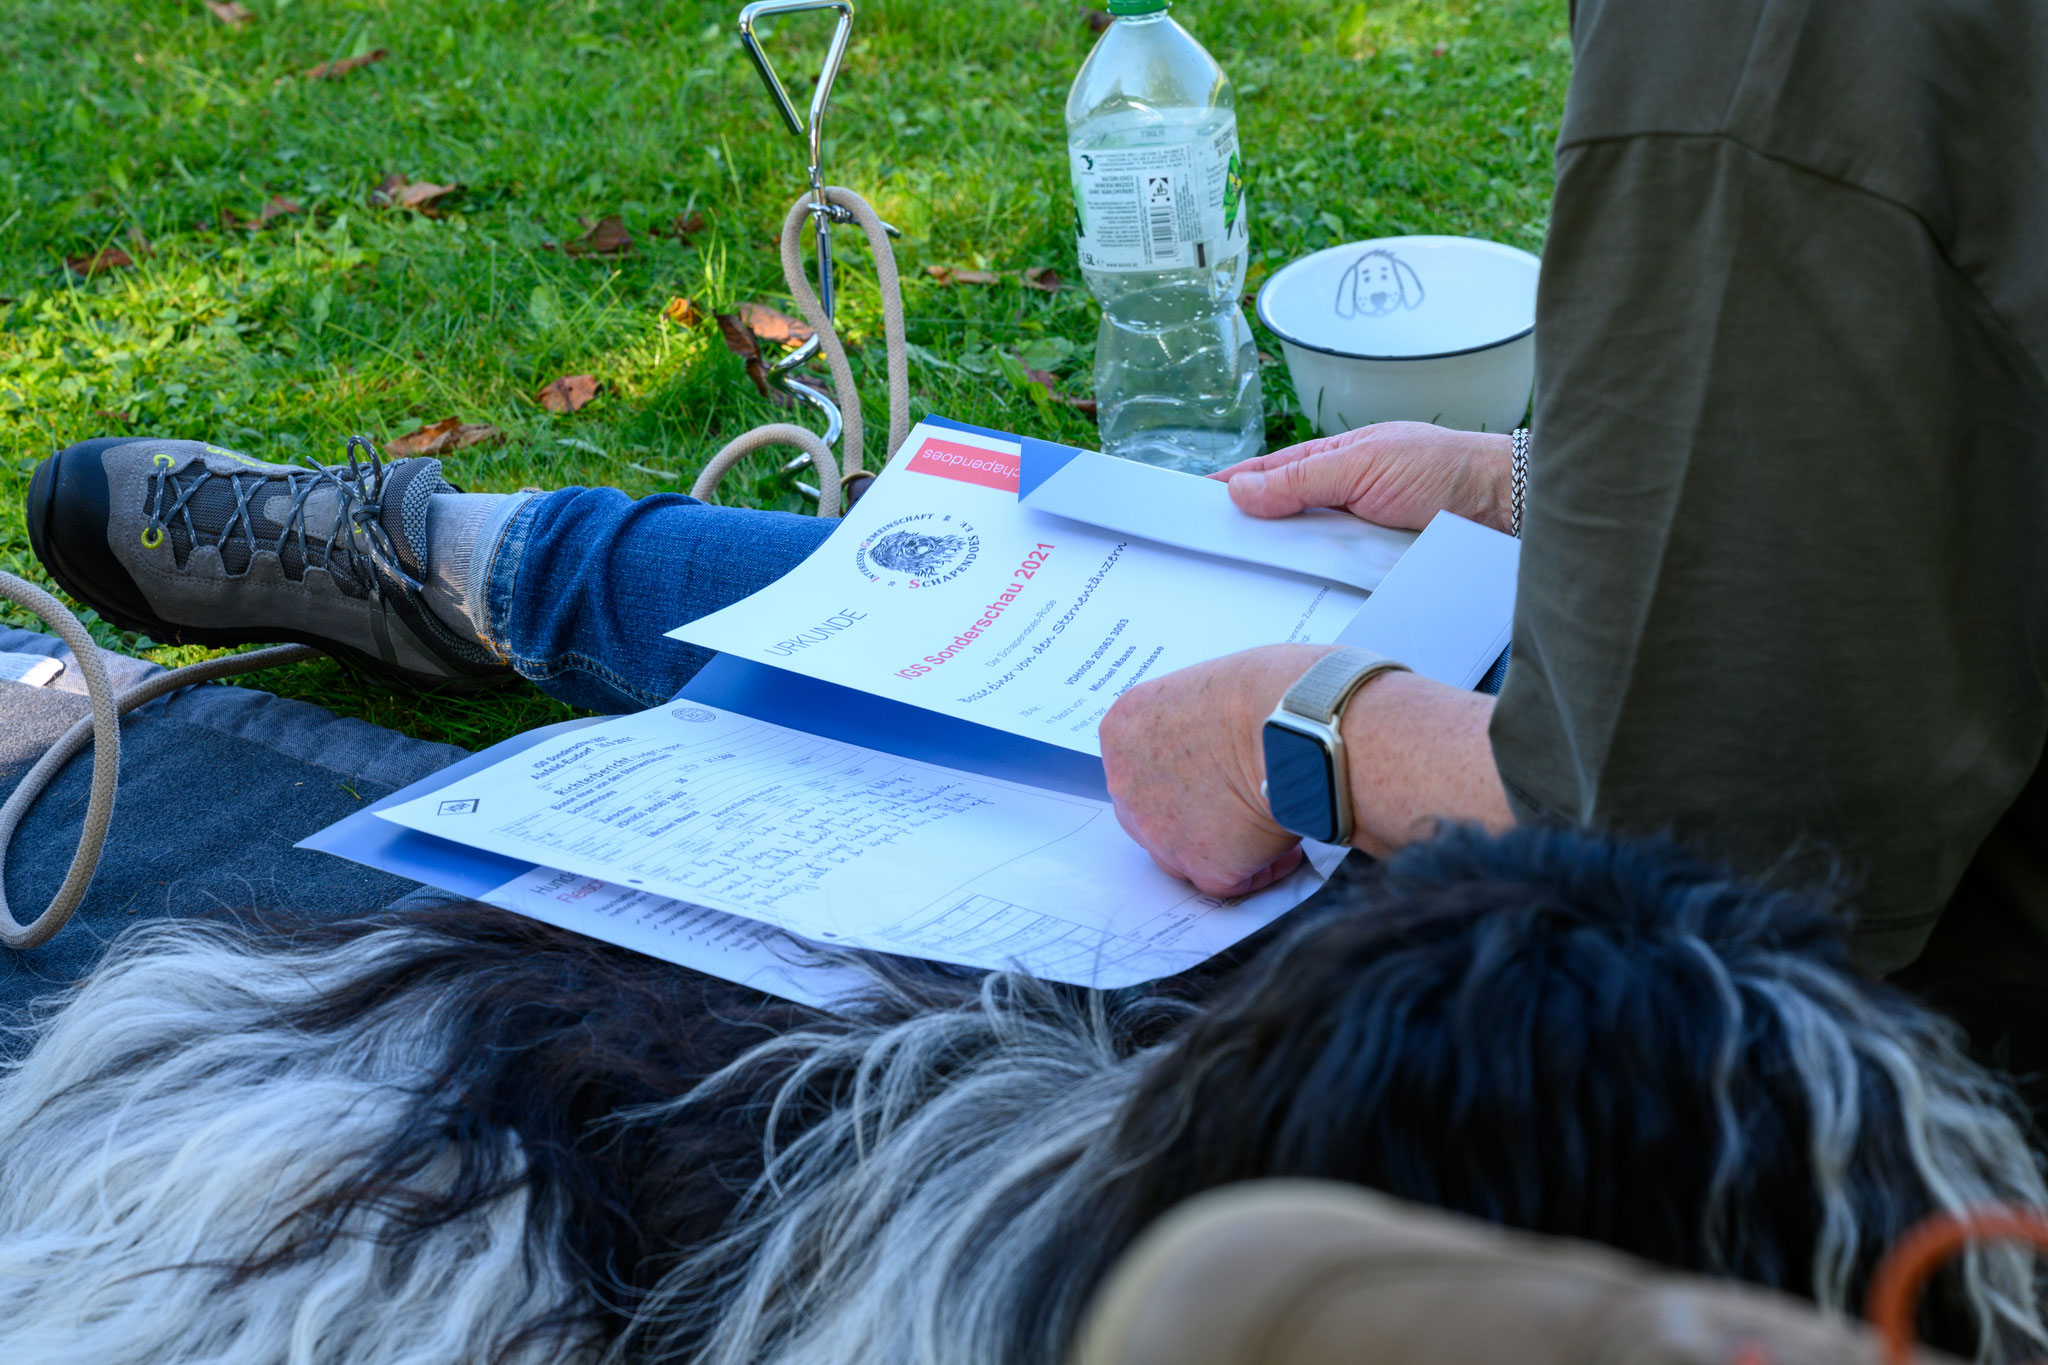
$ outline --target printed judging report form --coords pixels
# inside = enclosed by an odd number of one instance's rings
[[[1189,969],[1271,921],[1318,888],[1343,850],[1312,849],[1315,863],[1265,891],[1232,903],[1220,902],[1161,872],[1119,826],[1108,804],[922,763],[696,704],[674,703],[571,732],[377,814],[404,826],[655,899],[611,905],[636,938],[666,927],[700,935],[730,927],[682,920],[666,900],[752,920],[819,943],[880,950],[983,968],[1019,967],[1051,979],[1105,988],[1134,984]],[[532,900],[516,907],[636,948],[643,945]],[[761,966],[772,946],[727,934],[719,942]],[[546,878],[501,888],[510,900],[528,897]]]
[[[1117,535],[1019,504],[1020,446],[994,438],[921,423],[828,542],[783,578],[739,603],[669,633],[673,638],[1099,756],[1098,723],[1118,696],[1142,680],[1243,649],[1280,642],[1333,642],[1367,599],[1360,591],[1277,570],[1258,568]]]
[[[538,866],[479,897],[487,903],[566,929],[809,1005],[825,1009],[873,984],[856,968],[807,956],[804,944],[771,925],[578,874]]]

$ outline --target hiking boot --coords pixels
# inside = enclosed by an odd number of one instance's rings
[[[427,502],[436,494],[458,491],[442,478],[440,460],[423,457],[383,463],[364,437],[349,441],[348,463],[329,467],[277,465],[198,441],[120,438],[83,441],[41,461],[31,483],[26,517],[34,552],[59,586],[117,626],[164,641],[213,647],[290,641],[312,645],[379,679],[417,688],[469,690],[512,675],[478,639],[449,629],[425,603]]]

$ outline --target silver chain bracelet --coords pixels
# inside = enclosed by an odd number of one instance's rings
[[[1527,482],[1530,428],[1521,427],[1512,432],[1511,499],[1511,534],[1518,538],[1521,534]]]

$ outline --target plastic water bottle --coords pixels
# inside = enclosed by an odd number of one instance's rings
[[[1171,0],[1108,0],[1113,19],[1078,73],[1066,102],[1081,274],[1103,309],[1094,369],[1100,439],[1106,453],[1202,474],[1263,452],[1263,410],[1255,343],[1239,303],[1248,261],[1248,208],[1241,172],[1232,86],[1216,62],[1167,12]]]

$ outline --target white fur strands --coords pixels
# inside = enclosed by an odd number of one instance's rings
[[[478,1134],[493,1150],[464,1157],[502,1165],[509,1189],[422,1236],[399,1238],[411,1195],[446,1195],[457,1175],[454,1152],[383,1174],[389,1189],[383,1205],[326,1213],[325,1204],[404,1124],[414,1088],[440,1073],[444,1044],[428,1001],[370,1015],[351,1031],[319,1036],[290,1026],[288,1014],[408,946],[395,930],[320,954],[254,953],[240,936],[186,924],[137,931],[43,1032],[33,1051],[0,1082],[0,1361],[152,1365],[175,1360],[379,1365],[487,1359],[567,1298],[570,1286],[549,1247],[532,1242],[518,1146],[502,1135]],[[595,1352],[538,1335],[500,1357],[507,1361],[575,1361]]]
[[[838,1362],[1057,1362],[1098,1277],[1100,1238],[1071,1240],[1077,1212],[1096,1209],[1114,1178],[1111,1136],[1139,1073],[1187,1007],[1162,997],[1111,1000],[1014,975],[986,976],[978,993],[949,1007],[933,1003],[893,1023],[804,1032],[758,1049],[685,1102],[722,1104],[753,1082],[760,1064],[780,1056],[794,1062],[769,1098],[768,1164],[729,1234],[679,1266],[647,1304],[628,1337],[628,1355],[718,1365],[826,1365]],[[794,1131],[776,1119],[820,1091],[833,1102]]]
[[[1100,1277],[1146,1225],[1191,1193],[1263,1175],[1336,1178],[1528,1230],[1602,1241],[1660,1264],[1772,1285],[1852,1313],[1881,1251],[1924,1215],[1996,1202],[2048,1205],[2009,1093],[1962,1057],[1945,1023],[1853,970],[1830,902],[1744,884],[1668,849],[1535,829],[1495,840],[1459,833],[1390,860],[1346,902],[1309,915],[1243,967],[1151,992],[1092,993],[999,973],[979,978],[871,964],[877,989],[854,1018],[830,1018],[485,908],[267,936],[185,924],[128,935],[0,1083],[0,1362],[657,1361],[715,1365],[1058,1365]],[[1943,1345],[1995,1361],[2039,1353],[2041,1284],[2020,1257],[1988,1251],[1938,1278],[1922,1328]]]

